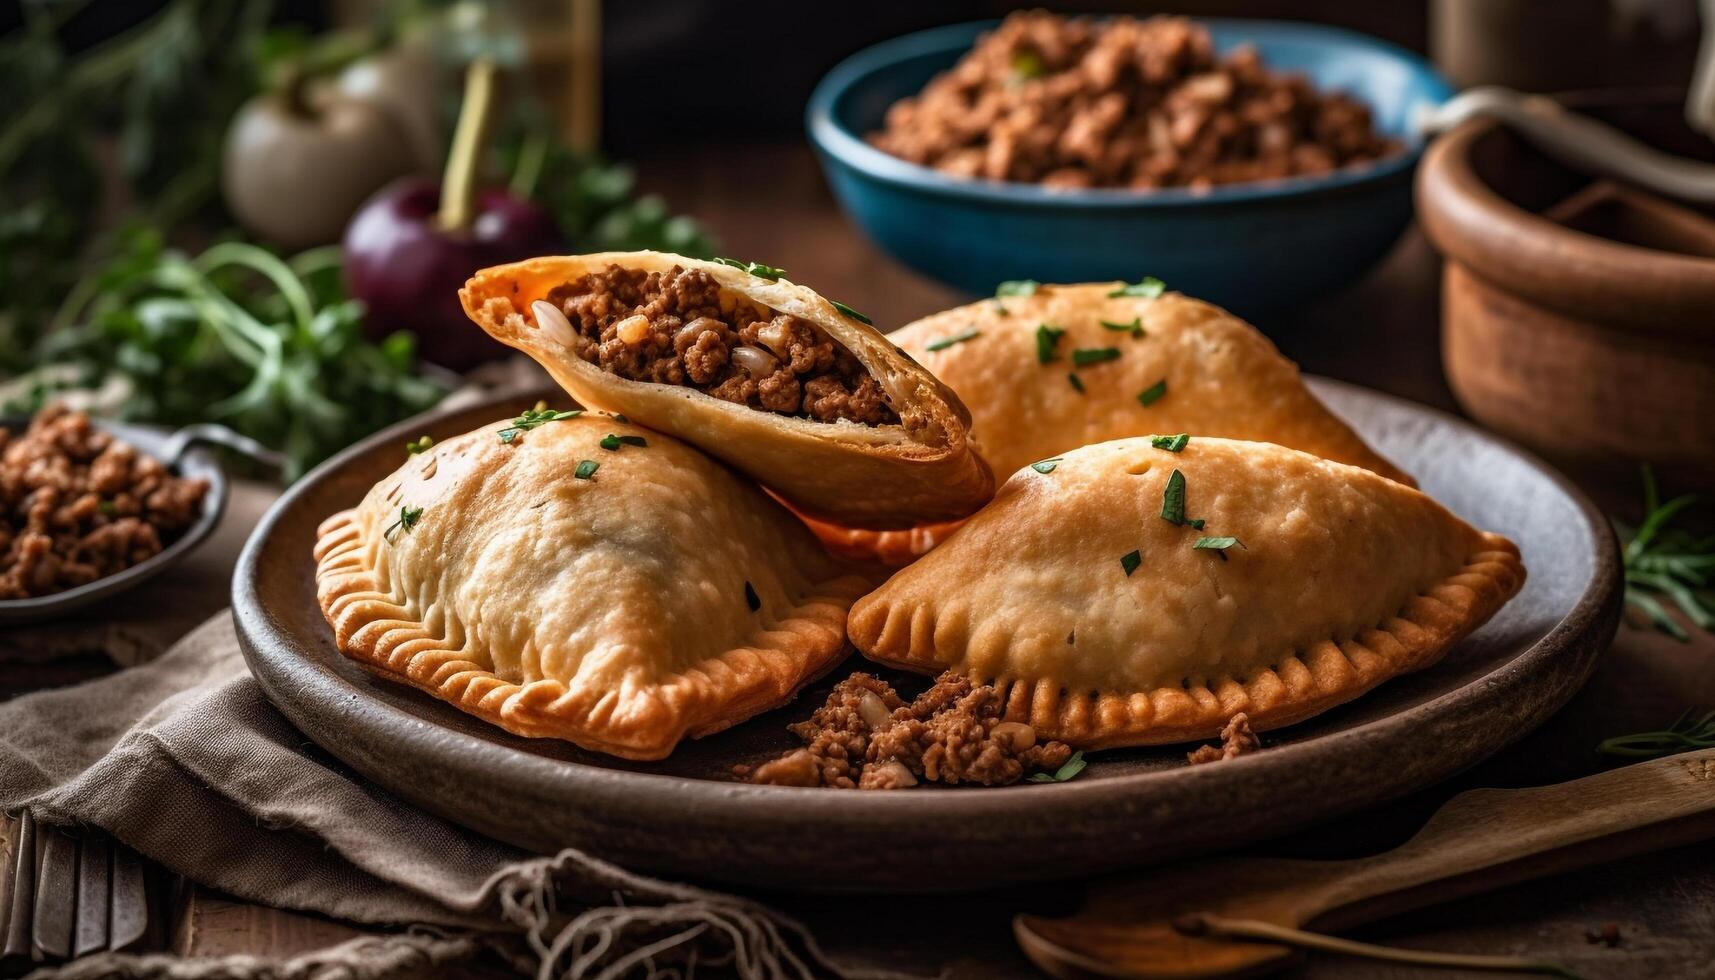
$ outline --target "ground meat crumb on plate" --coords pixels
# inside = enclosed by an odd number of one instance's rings
[[[1249,727],[1247,714],[1240,712],[1231,717],[1221,733],[1222,745],[1204,745],[1189,753],[1187,757],[1190,764],[1194,765],[1224,761],[1260,749],[1260,740]]]
[[[735,767],[735,774],[752,782],[780,785],[873,789],[900,789],[928,783],[998,786],[1018,782],[1029,772],[1057,770],[1072,756],[1071,747],[1056,741],[1039,742],[1031,725],[1001,720],[1003,706],[995,689],[951,673],[943,674],[931,688],[908,704],[886,682],[866,673],[855,673],[838,684],[809,720],[788,727],[805,745],[757,768]]]

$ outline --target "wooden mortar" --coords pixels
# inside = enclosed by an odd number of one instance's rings
[[[1478,119],[1438,139],[1424,158],[1416,189],[1418,212],[1429,237],[1446,258],[1443,283],[1443,361],[1450,385],[1463,408],[1477,420],[1568,467],[1595,476],[1617,477],[1648,461],[1670,487],[1715,486],[1715,220],[1703,212],[1565,170],[1496,124]],[[1655,105],[1592,107],[1594,113],[1672,152],[1709,157],[1711,145],[1677,125],[1676,109]]]

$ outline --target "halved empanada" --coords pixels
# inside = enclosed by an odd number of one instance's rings
[[[1186,433],[1275,443],[1364,468],[1409,484],[1411,479],[1377,454],[1306,389],[1295,366],[1252,326],[1212,305],[1169,292],[1158,297],[1122,295],[1124,284],[1037,285],[1032,294],[985,300],[920,319],[889,336],[954,391],[972,412],[972,431],[1000,479],[1028,464],[1083,445],[1150,433]],[[828,545],[853,556],[876,556],[893,564],[906,564],[946,537],[957,523],[897,533],[874,533],[812,523]]]
[[[995,500],[940,546],[854,605],[847,629],[858,650],[881,662],[930,673],[951,669],[1004,690],[1010,719],[1031,723],[1041,735],[1089,748],[1174,742],[1212,737],[1238,711],[1258,730],[1286,725],[1358,696],[1388,678],[1432,664],[1518,592],[1525,575],[1516,547],[1503,537],[1473,529],[1422,493],[1365,470],[1264,443],[1193,437],[1176,453],[1147,438],[1118,440],[1066,452],[1056,461],[1022,469],[1000,489]]]
[[[952,393],[859,317],[765,267],[742,268],[652,251],[541,258],[480,271],[460,293],[467,313],[491,335],[537,359],[576,399],[683,438],[748,473],[804,513],[856,526],[897,527],[969,515],[993,495],[994,477],[968,441],[969,414]]]
[[[634,759],[664,758],[682,736],[713,733],[782,703],[841,659],[846,611],[866,582],[844,573],[791,514],[756,488],[690,446],[604,415],[589,413],[519,428],[502,421],[435,446],[375,486],[355,509],[336,514],[321,526],[316,548],[318,596],[341,651],[390,679],[403,681],[519,735],[563,738],[594,750]]]

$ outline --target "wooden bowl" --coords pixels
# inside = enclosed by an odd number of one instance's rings
[[[1568,171],[1495,123],[1474,120],[1435,142],[1426,156],[1417,181],[1418,212],[1429,236],[1446,258],[1443,282],[1443,360],[1450,384],[1461,405],[1472,417],[1567,467],[1601,479],[1634,474],[1639,463],[1650,462],[1671,486],[1715,486],[1715,218],[1709,213]],[[1715,146],[1684,128],[1676,105],[1582,103],[1577,106],[1673,153],[1715,159]]]

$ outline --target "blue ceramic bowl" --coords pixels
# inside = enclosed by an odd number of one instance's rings
[[[1449,99],[1452,89],[1424,60],[1402,49],[1346,30],[1285,22],[1203,19],[1220,51],[1251,42],[1271,69],[1304,73],[1319,88],[1345,91],[1369,104],[1377,128],[1406,144],[1403,154],[1329,175],[1223,186],[1199,193],[1177,188],[1146,192],[1119,189],[1051,190],[1034,185],[959,179],[893,157],[864,143],[862,135],[879,127],[887,108],[899,98],[918,93],[933,75],[953,65],[994,22],[961,24],[908,35],[863,50],[838,65],[819,83],[807,106],[807,129],[835,194],[850,217],[885,250],[919,271],[981,296],[1007,278],[1069,283],[1157,276],[1174,288],[1247,315],[1283,308],[1317,297],[1358,277],[1393,244],[1410,219],[1412,174],[1423,147],[1411,124],[1421,110]]]

